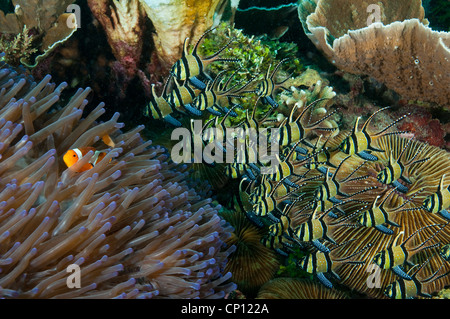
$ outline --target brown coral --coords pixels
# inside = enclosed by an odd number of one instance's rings
[[[261,243],[261,239],[264,233],[263,230],[257,227],[251,222],[248,219],[243,212],[235,211],[221,214],[230,224],[234,229],[232,235],[227,241],[228,245],[233,245],[237,249],[230,255],[226,270],[232,273],[232,280],[238,285],[238,289],[242,291],[244,294],[252,296],[256,294],[259,288],[273,277],[278,269],[280,264],[275,252],[271,249],[266,247]]]
[[[304,6],[298,11],[306,33],[313,42],[336,67],[351,73],[368,75],[383,83],[407,99],[411,99],[437,103],[445,106],[450,100],[450,94],[447,87],[450,82],[450,34],[445,32],[435,32],[428,27],[421,1],[383,1],[377,2],[381,10],[380,22],[373,23],[368,26],[368,15],[367,9],[370,2],[364,1],[318,1],[317,6],[313,6],[307,1],[310,10],[314,7],[315,11],[308,15]],[[335,11],[336,6],[341,10]]]
[[[319,283],[309,279],[287,278],[276,278],[264,284],[258,292],[257,299],[346,299],[349,297],[339,291],[328,289]]]
[[[128,77],[132,77],[136,72],[141,56],[143,43],[142,39],[144,30],[142,21],[144,15],[142,11],[138,0],[128,1],[113,1],[110,6],[108,1],[93,1],[89,0],[88,3],[91,10],[94,15],[104,28],[107,38],[113,54],[118,62],[122,65],[125,70]]]
[[[298,247],[307,257],[294,265],[316,276],[329,287],[336,283],[342,284],[359,293],[375,298],[385,298],[385,288],[398,278],[392,267],[399,265],[407,272],[414,266],[421,270],[417,274],[417,280],[422,281],[436,272],[435,279],[423,283],[421,292],[433,294],[449,284],[450,263],[437,254],[438,247],[450,242],[450,228],[444,215],[429,212],[430,208],[424,209],[425,198],[436,193],[441,179],[445,188],[450,184],[450,177],[446,174],[450,163],[450,154],[443,150],[416,140],[409,134],[389,129],[403,122],[390,123],[376,127],[368,122],[361,134],[361,124],[355,131],[339,130],[332,132],[321,132],[322,136],[306,138],[296,156],[289,157],[290,168],[283,167],[286,185],[296,184],[287,195],[271,192],[275,208],[267,208],[268,212],[258,213],[261,222],[269,223],[274,227],[266,234],[269,240],[281,235],[285,242]],[[333,96],[327,87],[318,86],[309,92],[292,89],[282,94],[283,107],[290,108],[305,104],[305,98],[316,98],[322,94]],[[409,236],[413,236],[404,247],[407,255],[403,261],[396,252],[395,265],[388,266],[374,262],[374,257],[394,244],[401,245]],[[248,191],[254,202],[261,201],[269,203],[267,194],[256,192],[268,188],[256,179]],[[375,211],[371,223],[364,222],[363,217],[369,215],[369,208],[376,210],[384,199],[383,208],[387,212],[382,219]],[[385,180],[379,175],[389,165],[399,174],[391,181]],[[332,101],[319,101],[324,103],[318,110],[323,109],[319,114],[326,114],[326,109]],[[347,147],[352,141],[359,152],[351,153]],[[395,168],[393,158],[401,164],[403,168]],[[306,157],[306,152],[313,155],[310,161]],[[362,153],[361,146],[372,155]],[[318,130],[309,136],[320,136]],[[374,269],[377,280],[372,282]],[[335,127],[329,119],[330,128]],[[444,209],[449,208],[446,201]]]
[[[182,2],[173,0],[168,1],[140,0],[140,1],[153,25],[156,31],[153,38],[159,59],[165,63],[167,67],[172,66],[174,62],[180,58],[182,53],[183,43],[186,37],[189,37],[189,43],[194,44],[206,30],[210,29],[213,24],[213,19],[215,11],[219,8],[223,0],[191,0]]]
[[[168,298],[223,297],[236,286],[226,282],[231,275],[222,273],[230,250],[224,244],[231,231],[217,214],[218,207],[213,206],[210,199],[201,198],[186,182],[187,173],[168,163],[167,156],[162,149],[142,140],[139,133],[141,126],[125,133],[120,131],[123,125],[117,122],[118,114],[100,124],[95,122],[105,111],[103,104],[98,105],[87,117],[81,118],[90,89],[78,90],[65,105],[56,105],[66,84],[56,85],[50,82],[50,76],[37,83],[3,64],[0,71],[0,177],[0,296],[27,298],[134,298],[153,297]],[[93,154],[87,156],[68,169],[61,160],[63,155],[69,148],[94,146],[107,152],[106,157],[91,169],[77,174],[77,167],[87,162]],[[67,270],[75,265],[81,269],[79,288],[69,288]],[[110,135],[115,143],[114,149],[107,149],[98,139],[106,134]]]
[[[39,35],[40,43],[35,45],[39,48],[40,54],[32,61],[26,61],[22,60],[22,63],[30,67],[35,67],[37,63],[49,54],[55,47],[69,38],[77,29],[78,22],[72,13],[67,13],[68,7],[74,0],[55,1],[57,0],[46,1],[44,6],[42,1],[34,0],[13,0],[12,3],[15,8],[15,12],[6,14],[0,11],[0,32],[7,33],[18,34],[22,31],[24,26],[33,31],[35,35]]]

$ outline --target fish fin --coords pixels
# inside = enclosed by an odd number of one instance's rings
[[[396,266],[392,268],[392,271],[397,275],[402,278],[406,280],[411,280],[412,278],[405,272],[404,271],[400,266]]]
[[[392,226],[399,227],[400,227],[400,224],[393,222],[388,220],[387,223]]]
[[[331,272],[334,276],[336,279],[340,281],[341,279],[339,275],[334,271],[331,271]]]
[[[194,76],[190,78],[189,81],[192,85],[198,89],[203,90],[206,88],[206,84],[200,80],[195,76]]]
[[[220,112],[215,110],[211,107],[205,109],[212,114],[217,116],[221,116],[223,114]]]
[[[372,154],[371,154],[366,151],[362,151],[356,154],[358,155],[358,156],[366,160],[371,161],[377,161],[378,159],[379,158]]]
[[[328,214],[328,216],[335,219],[338,218],[338,214],[337,216],[334,212],[330,211]]]
[[[450,220],[450,214],[446,209],[442,209],[439,213],[440,215],[448,220]]]
[[[333,286],[331,282],[327,279],[323,273],[317,273],[317,277],[322,284],[328,288],[333,288]]]
[[[386,234],[391,235],[393,234],[393,230],[390,229],[383,225],[378,225],[374,227],[376,229],[381,232]]]
[[[404,176],[399,177],[405,182],[409,184],[412,184],[412,181],[408,178]]]
[[[392,185],[396,188],[401,192],[403,193],[407,193],[409,189],[408,188],[408,187],[404,185],[397,181],[393,181],[395,182],[392,182]]]
[[[318,240],[313,240],[312,243],[316,248],[322,252],[327,253],[330,251],[329,248],[328,248],[324,245]]]
[[[181,123],[176,119],[170,115],[168,115],[164,117],[164,120],[170,124],[176,127],[181,127]]]
[[[202,112],[201,111],[197,109],[192,106],[190,105],[192,104],[185,104],[184,107],[188,112],[192,114],[197,116],[201,116],[202,114]]]
[[[335,204],[338,204],[342,202],[343,201],[334,197],[330,197],[332,198],[329,198],[329,202],[330,201]]]
[[[285,257],[288,257],[289,256],[286,252],[279,248],[277,248],[276,247],[275,252]]]
[[[270,96],[267,96],[262,98],[263,102],[267,103],[265,104],[270,104],[272,108],[276,108],[280,105]]]
[[[115,146],[115,144],[111,137],[110,138],[109,134],[107,134],[102,137],[102,140],[104,143],[112,148],[116,147]]]
[[[254,224],[258,227],[260,228],[264,227],[264,224],[253,211],[247,211],[246,214],[247,218]]]

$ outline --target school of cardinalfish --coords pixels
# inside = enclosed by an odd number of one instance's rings
[[[318,278],[326,287],[333,288],[332,281],[353,282],[351,276],[360,276],[365,283],[367,275],[362,265],[376,264],[381,270],[386,282],[381,293],[390,298],[429,297],[438,281],[449,285],[450,261],[450,230],[447,226],[450,221],[450,181],[442,174],[437,187],[419,187],[424,178],[420,172],[436,156],[436,151],[427,157],[428,145],[406,138],[408,132],[388,131],[409,114],[402,116],[378,132],[370,132],[369,125],[374,116],[388,108],[383,108],[370,116],[360,130],[358,117],[351,132],[341,132],[327,120],[336,112],[330,112],[318,118],[313,111],[319,99],[309,104],[293,106],[289,117],[279,123],[277,141],[280,148],[278,169],[272,174],[261,174],[261,164],[251,144],[246,144],[248,151],[233,163],[226,166],[226,174],[231,178],[240,179],[240,195],[237,199],[237,205],[256,226],[268,228],[268,233],[260,242],[286,257],[297,246],[308,254],[296,262],[297,266]],[[275,76],[284,61],[280,62],[258,82],[255,88],[251,88],[254,78],[241,85],[229,86],[235,72],[222,84],[225,75],[222,71],[213,79],[205,70],[211,62],[239,62],[235,59],[220,58],[219,54],[232,43],[233,39],[210,57],[202,58],[197,53],[199,43],[210,30],[199,38],[190,54],[185,40],[181,59],[174,64],[161,96],[157,96],[154,87],[150,101],[145,110],[145,115],[165,121],[176,127],[181,126],[178,116],[199,117],[206,111],[214,115],[216,127],[225,130],[225,118],[236,115],[236,110],[244,108],[233,101],[249,94],[256,94],[258,102],[271,107],[262,119],[256,119],[257,103],[251,112],[246,108],[246,116],[240,127],[258,129],[273,122],[267,121],[269,114],[279,106],[274,96],[277,89],[290,90],[283,86],[288,79],[276,83]],[[87,150],[70,150],[64,158],[78,158]],[[421,224],[421,214],[428,214],[433,222]],[[100,153],[92,160],[101,160]],[[366,288],[358,287],[360,291],[368,292]],[[430,263],[439,267],[429,268]],[[373,243],[368,238],[376,238]],[[173,89],[168,92],[169,84]]]

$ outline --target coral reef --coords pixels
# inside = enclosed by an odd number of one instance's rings
[[[104,104],[100,104],[82,119],[90,89],[79,89],[73,96],[58,103],[67,84],[56,85],[50,82],[50,75],[36,84],[31,77],[2,63],[0,67],[0,129],[1,133],[0,190],[1,201],[0,218],[0,296],[10,298],[222,298],[236,287],[229,280],[231,274],[223,273],[231,248],[225,245],[232,231],[218,215],[219,206],[213,205],[210,199],[201,197],[190,185],[185,170],[168,161],[163,148],[151,146],[151,141],[144,142],[139,134],[143,125],[124,133],[117,113],[107,122],[95,122],[105,112]],[[91,151],[68,169],[62,159],[67,150],[91,146],[107,155],[92,168],[81,173],[80,168],[91,160],[95,152]],[[101,136],[109,136],[115,145],[109,148],[102,141]],[[74,270],[79,269],[77,281]]]
[[[204,32],[213,26],[213,18],[217,8],[220,7],[223,0],[210,0],[206,1],[190,0],[185,2],[173,1],[168,1],[140,0],[141,3],[156,32],[152,35],[158,57],[169,67],[177,60],[181,57],[183,43],[186,37],[189,37],[191,44],[195,43]]]
[[[430,294],[438,291],[448,284],[450,264],[434,252],[438,247],[449,242],[450,232],[446,216],[426,211],[425,199],[437,192],[440,181],[446,188],[450,181],[445,176],[446,168],[450,163],[449,153],[435,147],[416,141],[402,132],[378,136],[371,128],[362,130],[371,137],[369,145],[374,157],[349,152],[345,145],[358,136],[356,132],[343,131],[326,135],[320,139],[308,139],[302,143],[309,151],[300,157],[288,159],[292,166],[286,185],[297,184],[287,197],[284,193],[277,196],[271,195],[276,204],[274,208],[260,215],[260,219],[273,225],[273,229],[280,229],[281,233],[268,232],[267,238],[279,236],[310,253],[296,265],[316,276],[326,285],[331,287],[335,281],[363,294],[376,298],[385,297],[386,287],[396,280],[397,266],[405,267],[405,272],[415,265],[423,265],[415,279],[422,283],[422,293]],[[384,251],[401,246],[406,247],[405,260],[394,260],[399,263],[379,270],[376,284],[369,284],[372,267],[378,267],[376,256]],[[384,184],[380,174],[394,164],[392,157],[402,164],[403,170],[395,169],[396,174],[400,172],[400,179]],[[385,217],[380,221],[380,216],[375,217],[371,224],[361,219],[368,214],[370,206],[374,215],[377,208],[387,211]],[[261,181],[255,180],[250,196],[263,186]],[[267,195],[263,193],[253,201],[268,202]],[[319,151],[310,159],[304,155]],[[309,225],[311,233],[305,233],[305,225]],[[381,204],[376,200],[384,198],[387,203]],[[364,144],[364,138],[359,136],[358,143]],[[290,105],[295,105],[295,98],[291,97]],[[326,258],[326,262],[319,263],[320,258]],[[289,101],[287,92],[283,100]],[[398,181],[403,178],[407,183]]]
[[[268,282],[258,291],[257,299],[348,299],[348,296],[341,292],[335,290],[331,290],[312,280],[308,279],[284,278],[279,277]]]
[[[0,35],[0,52],[4,52],[3,60],[8,64],[16,66],[20,65],[20,61],[23,59],[29,60],[34,53],[38,50],[32,44],[34,36],[29,34],[28,28],[24,25],[22,32],[18,34],[4,34],[6,33]]]
[[[261,286],[273,278],[280,265],[276,253],[271,249],[263,245],[260,241],[264,232],[259,228],[250,222],[243,212],[237,211],[226,212],[226,211],[220,214],[234,229],[233,234],[227,241],[228,246],[235,246],[236,250],[230,254],[228,262],[225,270],[232,274],[232,281],[237,284],[237,288],[248,297],[254,297]]]
[[[138,69],[139,63],[141,58],[143,41],[142,40],[144,32],[142,20],[144,16],[138,0],[131,1],[114,1],[109,5],[110,1],[88,1],[89,6],[96,19],[101,23],[106,35],[113,54],[116,59],[116,63],[124,68],[124,73],[128,78],[132,78]]]
[[[380,9],[380,20],[369,25],[367,9],[370,3],[365,1],[318,1],[316,5],[311,1],[303,1],[299,7],[299,16],[304,28],[305,32],[312,41],[337,68],[351,73],[368,75],[385,84],[405,98],[436,103],[446,107],[450,100],[447,85],[450,81],[449,75],[450,71],[450,35],[445,32],[436,32],[428,27],[428,22],[424,17],[424,10],[420,1],[399,1],[395,2],[387,1],[377,2]],[[337,5],[341,10],[337,16],[335,9]]]
[[[43,59],[49,55],[52,50],[72,36],[77,29],[77,25],[76,16],[71,13],[65,13],[74,0],[54,1],[46,1],[44,6],[43,1],[33,0],[13,0],[12,3],[14,7],[14,13],[5,13],[0,10],[0,33],[14,34],[16,35],[22,32],[25,25],[37,41],[32,45],[39,50],[39,55],[28,61],[28,56],[24,56],[21,62],[30,67],[34,67]]]
[[[400,1],[287,0],[229,1],[222,0],[194,1],[106,0],[77,2],[84,26],[78,30],[68,6],[75,1],[50,1],[48,9],[37,0],[12,0],[9,6],[0,3],[0,47],[7,55],[0,58],[0,298],[280,298],[287,299],[348,298],[402,298],[447,297],[442,289],[450,284],[450,173],[448,107],[450,100],[450,37],[441,24],[439,33],[424,16],[442,7],[442,2]],[[81,288],[70,288],[68,269],[80,269]],[[147,124],[125,132],[118,118],[129,125]],[[173,128],[182,130],[183,143],[176,143]],[[182,145],[183,161],[171,151]],[[16,68],[2,62],[31,67],[32,77],[21,66]],[[272,156],[264,156],[267,142]],[[433,21],[446,21],[445,13]],[[63,84],[55,85],[48,74]]]

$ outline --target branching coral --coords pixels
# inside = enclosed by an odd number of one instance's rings
[[[428,23],[424,16],[424,11],[420,1],[380,1],[377,5],[380,11],[379,17],[380,21],[369,24],[370,16],[369,6],[372,2],[362,1],[325,1],[321,0],[314,4],[310,1],[304,1],[299,7],[299,15],[306,33],[313,42],[336,67],[351,73],[370,75],[407,99],[411,99],[437,103],[444,106],[449,103],[450,97],[447,88],[449,82],[450,66],[450,35],[445,32],[436,32],[427,27]],[[342,9],[336,11],[336,6]]]
[[[81,118],[91,89],[78,90],[65,105],[57,103],[66,84],[54,85],[48,76],[38,83],[2,63],[0,71],[0,136],[1,142],[0,181],[0,296],[15,298],[208,298],[222,297],[236,286],[227,282],[232,274],[223,274],[230,248],[225,246],[231,230],[217,214],[219,208],[197,194],[186,182],[187,173],[167,161],[167,156],[161,147],[151,147],[151,141],[145,142],[140,137],[141,126],[124,133],[120,129],[124,126],[117,122],[118,114],[102,124],[95,121],[105,112],[103,104],[98,105],[87,117]],[[89,153],[68,169],[61,159],[68,149],[93,146],[107,153],[106,157],[89,170],[78,174],[78,169],[89,161],[93,154]],[[68,269],[80,269],[78,289],[71,287]],[[108,149],[98,138],[109,135],[115,143],[114,149]]]
[[[0,34],[0,52],[5,52],[4,61],[11,65],[18,66],[22,59],[30,59],[32,54],[33,54],[38,50],[32,46],[33,39],[33,35],[30,35],[28,29],[25,24],[21,33],[15,35],[11,34]]]
[[[30,67],[34,67],[57,46],[68,39],[77,29],[77,22],[73,14],[66,13],[68,6],[74,2],[74,0],[54,1],[46,1],[44,6],[43,1],[33,0],[13,0],[12,3],[15,7],[14,13],[4,13],[0,10],[0,33],[11,33],[16,35],[22,32],[24,26],[33,31],[39,41],[34,44],[35,48],[39,49],[39,55],[33,60],[28,60],[22,59],[22,63]]]

